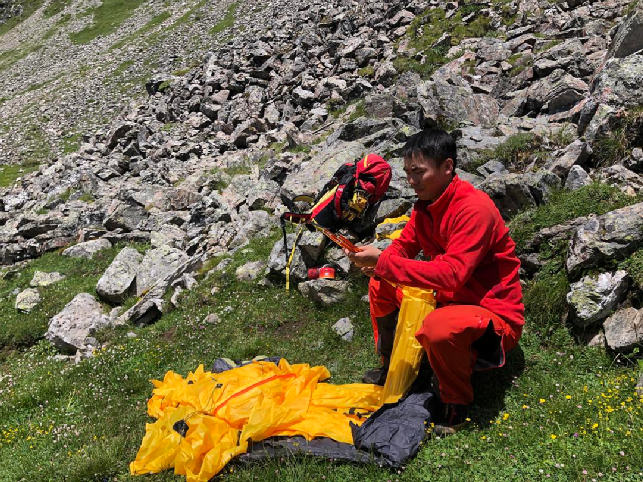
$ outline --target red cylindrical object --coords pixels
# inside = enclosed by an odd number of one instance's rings
[[[331,267],[322,267],[320,268],[312,268],[308,270],[308,279],[311,280],[320,278],[323,279],[335,279],[335,269]]]

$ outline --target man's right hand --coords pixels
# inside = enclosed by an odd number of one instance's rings
[[[344,252],[351,262],[353,262],[357,267],[364,268],[375,268],[380,255],[382,251],[372,245],[367,245],[365,246],[360,246],[360,251],[356,253],[353,253],[345,249]]]

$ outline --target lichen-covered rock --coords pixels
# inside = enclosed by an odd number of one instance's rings
[[[189,259],[188,255],[182,251],[168,246],[163,246],[160,248],[152,249],[146,253],[140,265],[136,275],[136,296],[141,296],[159,280],[166,276]]]
[[[613,38],[608,52],[605,58],[623,58],[636,52],[643,50],[643,1],[639,0],[635,8],[625,20],[619,26]]]
[[[354,334],[354,327],[349,317],[339,319],[332,327],[332,330],[344,340],[344,341],[351,342],[353,338]]]
[[[596,170],[593,174],[594,178],[603,183],[615,186],[627,194],[634,196],[643,191],[643,177],[626,168],[625,166],[618,164],[609,167]]]
[[[163,224],[159,230],[150,232],[150,242],[153,248],[159,248],[163,246],[168,246],[173,248],[182,249],[184,248],[187,235],[184,230],[174,225],[168,224]]]
[[[613,350],[620,353],[628,353],[643,342],[643,310],[637,310],[634,308],[630,307],[618,311],[608,318],[604,324],[605,335],[608,346]]]
[[[499,113],[499,106],[497,101],[491,96],[484,94],[475,94],[469,83],[460,76],[444,68],[440,68],[430,79],[417,86],[418,101],[422,107],[426,116],[436,120],[444,120],[456,124],[467,121],[477,125],[490,126],[496,121]]]
[[[258,261],[250,262],[243,265],[238,268],[235,273],[236,278],[241,281],[251,281],[255,280],[264,273],[266,267],[266,263],[260,260]]]
[[[268,262],[268,266],[272,272],[284,274],[288,259],[290,256],[296,236],[295,234],[287,234],[287,254],[284,249],[284,242],[283,238],[279,239],[273,246]],[[308,268],[305,259],[309,259],[307,255],[297,246],[294,253],[290,268],[290,273],[291,279],[304,280],[307,276],[307,272]]]
[[[536,205],[536,201],[524,176],[518,174],[508,173],[497,173],[488,177],[480,184],[479,188],[483,191],[487,193],[497,206],[503,218],[508,219],[522,210]]]
[[[109,324],[109,318],[102,311],[102,307],[94,297],[87,293],[80,293],[49,321],[49,327],[45,337],[56,346],[62,353],[75,354],[77,350],[87,350],[92,341],[88,339],[98,330]]]
[[[314,280],[306,281],[299,284],[299,291],[307,298],[316,303],[328,306],[342,301],[345,297],[349,288],[350,284],[348,281],[343,281],[327,279],[316,279]]]
[[[325,235],[318,231],[305,231],[302,236],[298,244],[300,248],[308,257],[312,262],[316,262],[322,254],[327,243],[327,239]]]
[[[95,254],[100,251],[111,248],[112,244],[106,239],[100,238],[102,239],[93,240],[77,244],[63,251],[62,255],[77,258],[92,259]]]
[[[598,103],[606,104],[613,108],[632,108],[640,106],[643,95],[643,86],[640,81],[643,76],[643,54],[633,54],[621,59],[615,58],[608,60],[600,73],[594,81],[591,92],[593,100]]]
[[[581,271],[592,266],[599,266],[607,260],[615,260],[624,258],[639,248],[643,239],[643,203],[639,203],[613,211],[601,216],[591,218],[584,224],[578,227],[571,238],[568,258],[566,263],[567,271],[572,279],[577,278]]]
[[[629,278],[626,271],[620,270],[613,273],[602,273],[597,276],[587,276],[570,286],[571,290],[567,296],[567,301],[571,307],[572,320],[577,326],[584,327],[602,320],[608,316],[625,297],[629,283]]]
[[[591,178],[587,172],[581,167],[577,165],[573,165],[570,170],[567,176],[564,186],[565,190],[573,191],[581,188],[588,185],[592,182]]]
[[[15,303],[15,309],[25,313],[29,313],[41,302],[41,298],[39,293],[37,289],[32,288],[28,288],[18,294]]]
[[[30,282],[30,286],[35,287],[46,287],[65,279],[65,276],[57,272],[48,272],[35,271],[32,279]]]
[[[97,294],[104,300],[114,303],[119,303],[125,300],[130,294],[143,257],[144,256],[135,249],[126,247],[120,251],[98,282],[96,288]]]
[[[561,178],[561,180],[565,180],[573,166],[583,166],[586,164],[591,153],[591,149],[587,143],[577,139],[566,147],[560,157],[555,157],[546,163],[544,168],[552,172]]]
[[[282,196],[291,199],[299,195],[309,195],[315,197],[332,176],[337,169],[344,163],[351,162],[365,154],[365,149],[362,143],[356,142],[352,142],[344,143],[340,142],[330,147],[326,148],[314,156],[307,162],[303,164],[298,172],[291,173],[284,183],[281,190]]]

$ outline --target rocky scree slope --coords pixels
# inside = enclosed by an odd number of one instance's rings
[[[0,164],[14,163],[31,165],[53,160],[77,149],[84,135],[94,132],[116,118],[128,101],[145,97],[144,81],[158,71],[184,73],[202,60],[203,53],[238,31],[262,31],[268,28],[269,22],[287,8],[286,2],[244,3],[228,1],[187,0],[134,0],[130,2],[82,0],[38,0],[31,2],[10,1],[0,11],[7,19],[0,29]]]
[[[156,320],[168,307],[165,291],[188,289],[196,282],[191,274],[208,259],[236,252],[252,238],[272,232],[286,200],[297,194],[316,194],[339,165],[374,151],[391,161],[395,173],[387,196],[348,237],[367,240],[381,220],[409,212],[414,199],[404,180],[400,151],[407,137],[425,127],[439,125],[454,131],[460,148],[459,175],[490,194],[507,221],[513,218],[528,296],[538,296],[537,285],[563,290],[563,304],[554,304],[556,318],[563,316],[591,335],[587,341],[627,353],[641,342],[641,267],[643,159],[641,94],[643,5],[616,1],[551,3],[527,0],[471,4],[427,2],[301,2],[264,29],[258,28],[210,51],[201,64],[183,76],[160,73],[146,82],[149,98],[125,111],[111,127],[88,138],[77,151],[26,175],[0,197],[0,262],[10,266],[77,242],[80,253],[92,242],[150,241],[152,248],[142,261],[130,260],[110,268],[96,290],[103,299],[117,305],[123,294],[135,289],[140,300],[123,314],[118,309],[100,323],[147,323]],[[291,276],[302,281],[308,267],[331,261],[343,272],[351,270],[337,248],[328,247],[319,233],[307,233],[296,253]],[[278,241],[268,262],[247,267],[238,274],[265,284],[284,270],[283,243]],[[300,283],[301,292],[322,303],[332,303],[349,285],[322,281]],[[62,339],[70,324],[57,321],[49,339]],[[543,213],[554,213],[530,231],[523,224]],[[74,348],[91,352],[93,342],[80,335]],[[596,202],[595,193],[605,195],[605,202]],[[123,292],[109,287],[111,277]]]

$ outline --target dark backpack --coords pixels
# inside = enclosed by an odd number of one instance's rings
[[[333,236],[332,232],[357,219],[361,218],[369,206],[373,205],[383,197],[388,188],[392,175],[391,167],[382,157],[376,154],[368,154],[364,158],[343,165],[336,171],[315,200],[308,196],[298,196],[291,201],[291,211],[296,203],[302,201],[313,205],[310,213],[285,212],[280,219],[284,237],[284,251],[287,262],[286,267],[286,289],[289,289],[289,272],[296,245],[303,231],[300,230],[291,249],[287,245],[286,221],[305,225],[311,229],[319,229],[336,242],[342,237]]]
[[[383,158],[376,154],[369,154],[362,159],[342,165],[335,173],[319,194],[310,213],[310,217],[317,224],[325,228],[335,230],[361,217],[368,207],[376,203],[382,198],[389,186],[392,174],[390,165]]]

